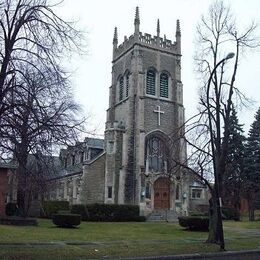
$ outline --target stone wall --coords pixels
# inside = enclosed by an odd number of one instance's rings
[[[83,173],[82,193],[81,196],[81,203],[87,204],[96,203],[104,203],[105,173],[105,164],[106,154],[104,153],[101,155],[95,160],[84,166]]]

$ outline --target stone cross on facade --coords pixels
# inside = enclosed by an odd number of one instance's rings
[[[158,113],[158,124],[160,127],[161,123],[161,114],[165,114],[163,113],[165,112],[160,110],[160,106],[158,104],[157,108],[158,109],[153,111],[154,113]]]

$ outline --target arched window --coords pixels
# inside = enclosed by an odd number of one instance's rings
[[[128,97],[129,91],[129,73],[127,73],[126,76],[126,97]]]
[[[119,101],[123,100],[123,95],[124,85],[124,81],[123,77],[120,77],[119,82]]]
[[[168,98],[168,75],[166,73],[162,73],[160,76],[160,97]]]
[[[149,138],[146,145],[146,165],[147,163],[146,169],[150,172],[163,172],[167,171],[167,156],[166,147],[162,139],[158,138],[160,137],[152,136],[154,137]]]
[[[146,94],[153,95],[155,95],[155,80],[156,76],[155,71],[151,70],[149,70],[147,71],[146,80]]]

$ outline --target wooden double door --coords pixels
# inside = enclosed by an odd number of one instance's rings
[[[170,207],[170,183],[168,178],[166,178],[160,177],[162,178],[158,178],[154,183],[154,208],[157,209],[169,209]]]

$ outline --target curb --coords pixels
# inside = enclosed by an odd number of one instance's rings
[[[143,257],[138,257],[120,258],[118,259],[127,260],[148,260],[169,259],[174,259],[172,260],[179,259],[228,259],[233,258],[237,260],[240,259],[260,259],[260,249],[254,249],[256,250],[251,250],[231,251],[222,252],[210,253],[201,253],[203,254],[198,253],[192,254],[172,255],[157,256]]]

